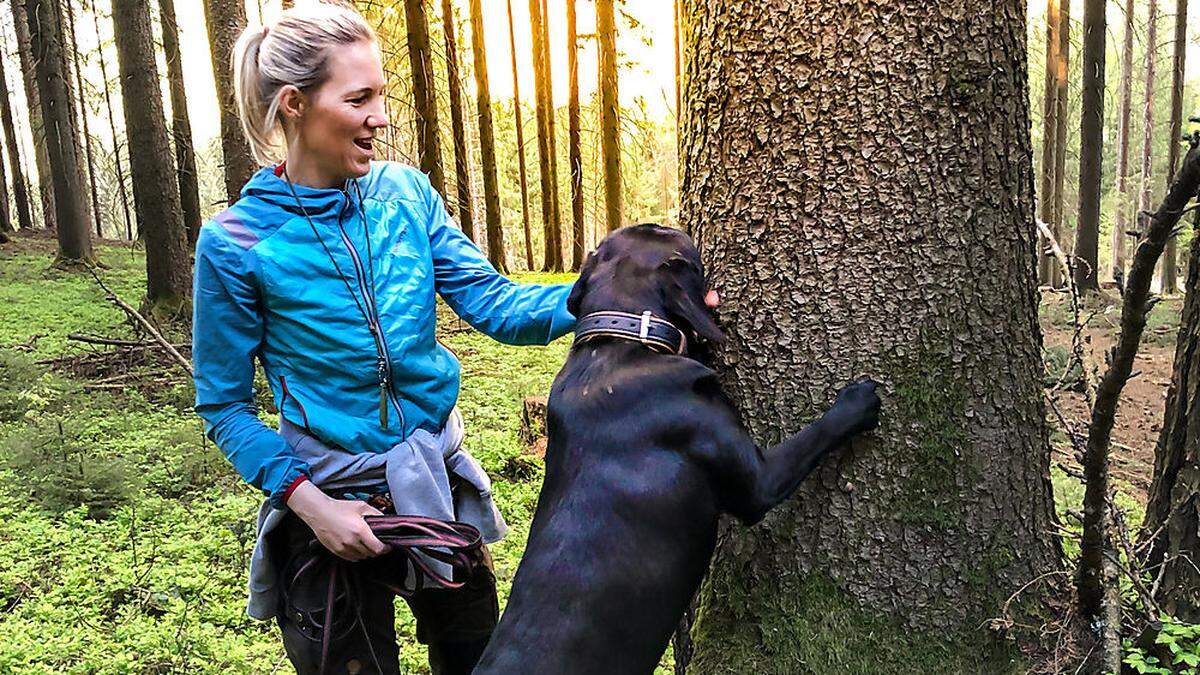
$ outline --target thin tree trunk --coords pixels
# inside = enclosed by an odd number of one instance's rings
[[[601,110],[600,121],[604,174],[606,227],[610,233],[623,225],[622,193],[620,163],[620,126],[615,38],[616,34],[613,0],[597,0],[596,6],[599,43],[599,59]]]
[[[138,130],[130,139],[130,156],[135,206],[146,245],[147,282],[147,304],[154,315],[161,317],[186,316],[191,292],[191,263],[176,174],[174,169],[157,68],[149,9],[144,0],[113,0],[114,35],[117,51],[126,128]]]
[[[199,196],[198,177],[191,126],[187,106],[187,98],[175,11],[174,0],[159,0],[162,28],[162,42],[166,61],[172,116],[172,132],[174,143],[176,173],[184,224],[189,245],[194,248],[201,224],[201,213]]]
[[[406,16],[407,44],[411,69],[413,102],[416,114],[418,148],[420,169],[428,175],[431,184],[438,193],[446,195],[445,180],[440,147],[437,99],[429,41],[428,24],[423,0],[404,0]]]
[[[229,204],[236,202],[243,187],[259,168],[241,126],[237,113],[232,76],[232,49],[247,24],[245,5],[240,1],[218,0],[203,0],[218,102],[221,115],[221,137],[227,198]]]
[[[481,155],[485,202],[485,213],[489,260],[496,269],[506,274],[508,268],[506,254],[504,248],[495,153],[494,132],[484,36],[483,15],[479,0],[470,0],[470,7],[472,30],[472,45],[477,96]]]
[[[105,57],[99,26],[97,10],[93,4],[92,10],[93,22],[97,42],[99,62],[104,88],[104,93],[113,147],[113,156],[117,175],[118,189],[124,220],[127,240],[133,241],[134,235],[125,180],[125,175],[113,109],[110,84],[107,73],[107,61]]]
[[[32,219],[25,175],[21,164],[19,146],[9,94],[8,82],[2,57],[0,59],[0,121],[2,121],[5,141],[8,151],[9,172],[12,176],[13,189],[18,225],[23,230],[32,229]],[[7,53],[7,46],[0,32],[0,54]]]
[[[585,252],[585,230],[582,169],[580,117],[576,0],[567,0],[567,26],[569,85],[569,102],[568,106],[569,128],[569,156],[571,188],[573,235],[572,256],[572,271],[579,271],[583,263]]]
[[[1057,89],[1055,98],[1057,110],[1056,117],[1057,122],[1056,139],[1055,156],[1055,186],[1053,190],[1053,220],[1050,224],[1052,232],[1058,241],[1062,242],[1063,238],[1066,173],[1066,153],[1069,141],[1068,134],[1069,56],[1071,46],[1070,37],[1071,23],[1070,0],[1061,0],[1059,32],[1058,65],[1056,72]],[[1062,286],[1064,280],[1058,266],[1051,266],[1050,284],[1056,288]]]
[[[52,0],[27,0],[26,6],[31,52],[37,76],[45,138],[44,142],[48,146],[51,172],[53,179],[55,216],[59,246],[59,259],[65,262],[81,261],[90,264],[95,260],[91,237],[91,224],[84,199],[85,183],[81,170],[82,163],[76,153],[74,126],[77,114],[65,74],[65,62],[60,6]]]
[[[86,100],[80,62],[81,58],[80,51],[77,47],[77,38],[73,4],[73,0],[64,0],[68,22],[67,24],[71,39],[73,62],[82,127],[82,136],[81,143],[85,153],[90,194],[90,203],[97,239],[103,236],[98,194],[95,175],[95,164],[93,156]]]
[[[557,166],[556,108],[554,104],[552,66],[550,51],[549,26],[550,22],[547,0],[541,0],[542,32],[542,56],[546,76],[544,94],[547,110],[547,133],[550,163],[550,168],[553,190],[551,195],[552,215],[552,229],[554,245],[553,252],[553,270],[561,272],[565,270],[563,251],[563,234]]]
[[[49,157],[49,147],[45,140],[45,128],[40,100],[40,91],[33,56],[33,48],[30,41],[29,24],[26,9],[26,0],[9,0],[14,19],[14,29],[27,103],[29,110],[30,131],[34,145],[35,165],[38,176],[38,191],[42,214],[42,226],[47,229],[55,229],[56,224],[55,216],[53,174]]]
[[[540,0],[529,0],[535,81],[535,88],[539,166],[541,181],[541,206],[544,231],[544,254],[543,269],[549,271],[557,269],[555,255],[555,230],[553,197],[556,192],[556,181],[551,171],[552,147],[550,140],[551,128],[549,118],[552,114],[546,94],[549,77],[546,67],[546,62],[542,57],[545,50],[544,44],[543,21]]]
[[[1126,263],[1124,250],[1126,234],[1129,229],[1127,215],[1131,202],[1129,192],[1129,183],[1127,179],[1130,137],[1133,45],[1134,16],[1135,12],[1134,0],[1127,0],[1124,7],[1125,12],[1119,111],[1118,145],[1116,175],[1117,204],[1115,210],[1115,219],[1110,242],[1112,253],[1111,275],[1114,280],[1123,279]]]
[[[675,96],[676,108],[675,108],[677,128],[682,117],[682,84],[681,86],[682,72],[681,23],[680,10],[680,0],[673,0],[674,20],[674,26],[673,35],[674,39],[675,81]]]
[[[513,23],[512,0],[507,0],[511,63],[513,80],[513,102],[517,140],[517,146],[522,213],[523,222],[526,264],[529,271],[534,269],[531,226],[530,221],[524,134],[522,117],[521,102],[516,55],[515,39]]]
[[[1143,142],[1141,159],[1139,213],[1146,213],[1150,207],[1153,185],[1153,164],[1154,96],[1157,47],[1157,0],[1148,0],[1147,41],[1144,57],[1144,71],[1145,75],[1143,105]]]
[[[0,234],[14,232],[13,228],[9,202],[9,194],[5,167],[4,162],[0,162]]]
[[[464,129],[456,30],[452,0],[442,0],[442,20],[446,51],[448,82],[455,164],[457,210],[461,228],[471,240],[475,242],[475,231],[469,167],[467,160],[467,143]]]
[[[1084,30],[1080,157],[1079,213],[1074,253],[1076,265],[1074,274],[1077,287],[1085,291],[1098,289],[1097,261],[1103,151],[1103,122],[1106,24],[1104,0],[1084,0]]]
[[[1177,0],[1176,5],[1172,76],[1168,162],[1168,183],[1173,181],[1179,158],[1182,129],[1182,107],[1187,30],[1187,0]],[[1178,292],[1176,237],[1172,236],[1168,241],[1161,267],[1160,286],[1163,293],[1174,293]]]
[[[1060,39],[1059,33],[1062,20],[1059,0],[1048,0],[1046,16],[1046,54],[1043,99],[1043,133],[1042,154],[1039,189],[1039,216],[1044,223],[1051,224],[1053,220],[1056,145],[1060,142],[1057,136],[1057,71],[1059,60],[1058,52]],[[1038,261],[1039,279],[1044,283],[1051,283],[1051,270],[1055,268],[1053,258],[1046,253],[1047,243],[1038,235]]]
[[[1029,124],[1025,3],[1013,0],[970,12],[962,2],[929,2],[914,12],[866,0],[796,0],[786,3],[686,0],[688,68],[683,146],[681,220],[700,247],[710,282],[721,294],[720,318],[729,340],[717,351],[715,366],[749,430],[762,447],[775,443],[824,410],[839,387],[863,374],[885,383],[883,427],[837,452],[788,500],[754,528],[724,527],[697,615],[692,671],[701,673],[1008,672],[1018,652],[984,627],[1021,588],[1021,602],[1036,606],[1037,580],[1062,565],[1054,531],[1048,432],[1044,419],[1035,278],[1034,181]],[[863,120],[888,120],[888,134],[862,135]],[[876,79],[881,56],[900,67]]]

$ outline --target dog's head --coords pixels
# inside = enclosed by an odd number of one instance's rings
[[[578,318],[597,311],[620,311],[637,314],[647,310],[669,321],[686,334],[692,346],[701,340],[720,343],[724,337],[705,301],[707,286],[699,253],[690,238],[681,231],[654,224],[641,224],[620,229],[608,236],[587,259],[581,270],[580,276],[568,298],[568,310]]]

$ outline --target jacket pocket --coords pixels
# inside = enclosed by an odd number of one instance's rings
[[[281,375],[279,378],[281,383],[282,399],[279,406],[281,414],[286,414],[286,404],[288,399],[291,399],[295,404],[300,414],[305,431],[311,434],[311,430],[309,426],[307,415],[302,403],[291,393],[287,384],[285,377]]]

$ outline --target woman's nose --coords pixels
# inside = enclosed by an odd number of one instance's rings
[[[377,112],[369,114],[366,120],[366,126],[372,130],[384,128],[390,125],[385,112]]]

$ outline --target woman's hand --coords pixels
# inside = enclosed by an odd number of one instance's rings
[[[289,497],[287,504],[301,519],[311,527],[320,543],[332,553],[348,561],[357,561],[381,555],[389,551],[390,547],[379,540],[373,533],[363,517],[370,515],[383,515],[380,511],[364,502],[356,500],[340,500],[329,497],[309,481],[303,481]]]

